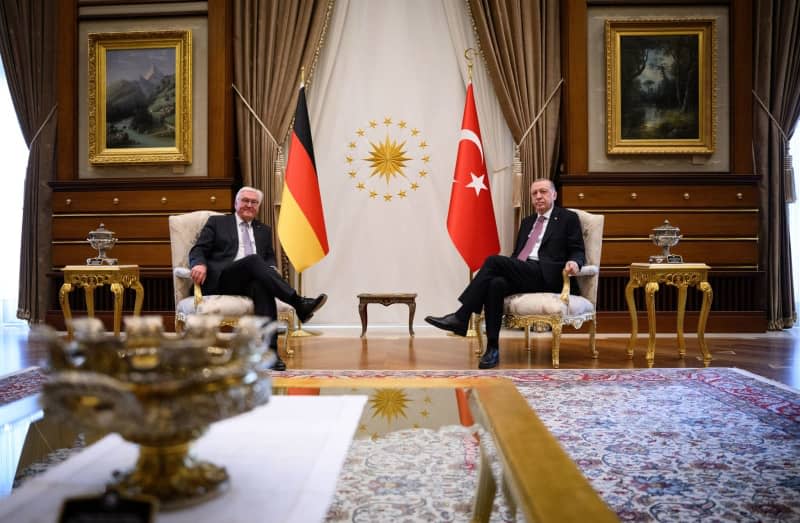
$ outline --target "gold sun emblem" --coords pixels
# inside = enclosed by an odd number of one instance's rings
[[[346,143],[346,152],[344,156],[345,171],[351,184],[358,190],[362,191],[371,199],[387,203],[406,199],[412,191],[417,191],[428,179],[431,158],[430,145],[421,134],[420,130],[401,118],[396,118],[387,115],[380,119],[369,120],[365,126],[358,127]]]
[[[378,143],[370,142],[371,147],[370,156],[363,159],[370,162],[372,171],[370,177],[378,176],[385,179],[387,185],[394,176],[401,176],[405,177],[403,170],[406,166],[406,164],[411,158],[405,156],[405,142],[398,143],[387,136],[382,143]]]
[[[407,418],[406,411],[408,404],[410,401],[405,392],[401,389],[378,389],[375,393],[369,400],[373,418],[378,417],[385,419],[389,424],[395,419],[399,419],[400,417]]]

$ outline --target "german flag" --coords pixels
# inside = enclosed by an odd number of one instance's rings
[[[284,181],[281,206],[277,229],[280,241],[289,259],[297,271],[301,272],[323,258],[329,252],[329,248],[315,161],[305,93],[305,87],[301,84],[296,110],[289,154]]]

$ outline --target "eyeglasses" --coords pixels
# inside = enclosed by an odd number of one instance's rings
[[[258,206],[260,204],[260,200],[245,198],[241,197],[243,198],[239,198],[239,202],[246,205]]]

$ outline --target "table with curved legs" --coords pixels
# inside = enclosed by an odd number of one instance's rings
[[[625,294],[631,320],[631,335],[627,349],[628,356],[632,359],[638,331],[636,306],[633,297],[634,288],[644,287],[646,300],[649,336],[646,358],[648,366],[652,367],[654,361],[656,326],[655,296],[660,284],[675,286],[678,290],[677,317],[677,336],[679,357],[684,358],[686,351],[683,328],[688,287],[693,286],[704,294],[697,326],[698,343],[702,353],[704,365],[708,366],[712,358],[704,338],[706,324],[713,298],[713,292],[708,280],[709,266],[703,263],[631,263],[630,268],[630,278],[625,290]]]

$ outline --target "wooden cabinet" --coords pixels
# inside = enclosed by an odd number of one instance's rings
[[[74,184],[59,184],[54,187],[53,198],[52,249],[52,267],[57,269],[65,265],[84,263],[86,258],[95,256],[96,252],[86,243],[86,235],[103,223],[106,229],[114,231],[118,240],[108,256],[119,259],[120,263],[138,265],[143,269],[170,270],[171,258],[169,242],[168,219],[170,215],[202,209],[230,212],[232,205],[231,183],[214,183],[204,187],[176,187],[173,179],[169,183],[155,181],[153,189],[141,189],[145,182],[140,182],[130,187],[125,186],[101,188],[89,191],[84,187],[76,188]]]

